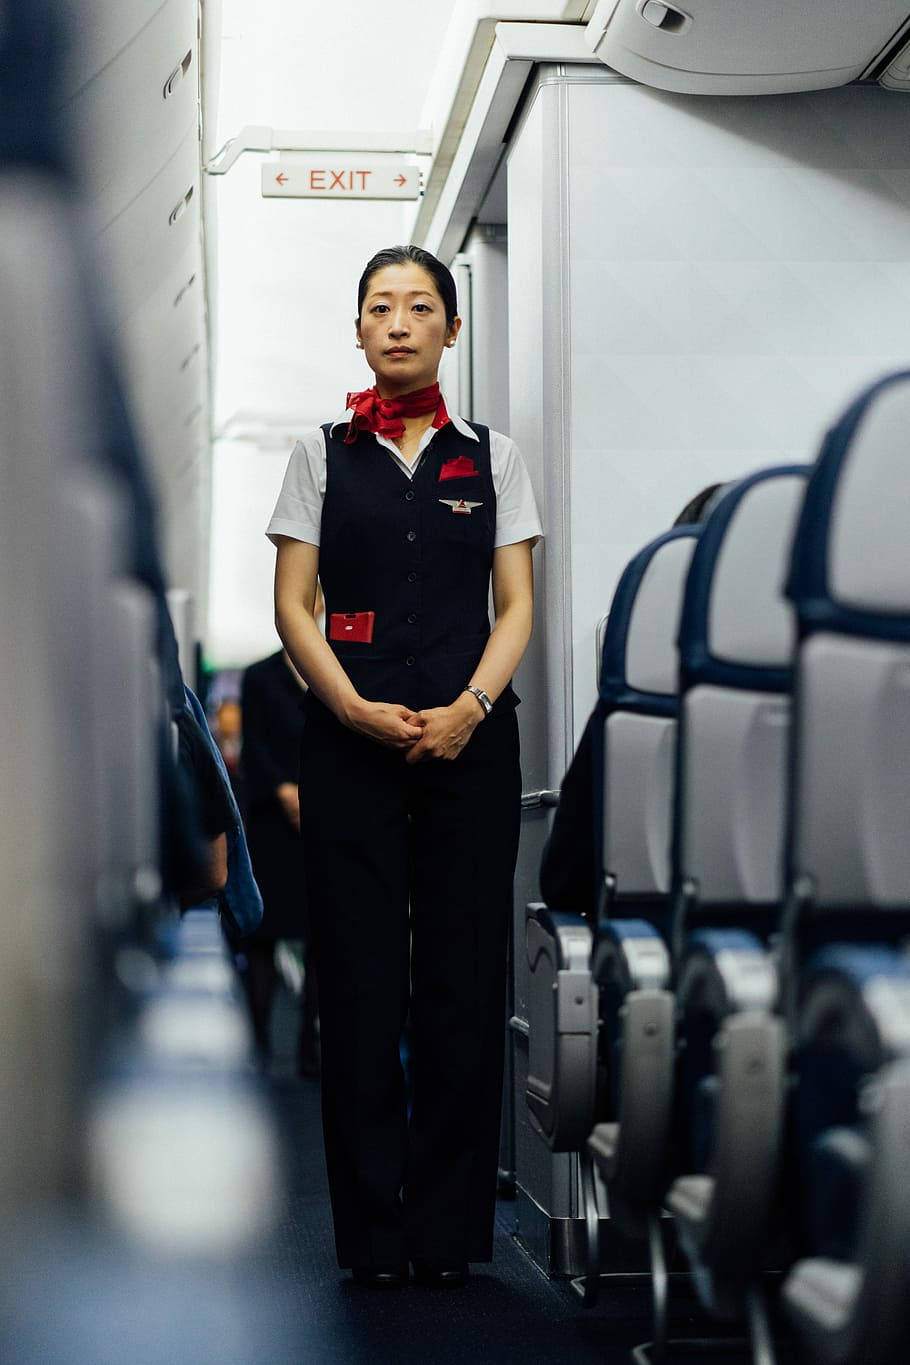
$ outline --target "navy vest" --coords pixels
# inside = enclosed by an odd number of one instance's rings
[[[344,428],[323,427],[327,453],[326,488],[321,524],[319,575],[325,597],[327,627],[333,614],[373,611],[375,616],[372,642],[328,641],[361,697],[402,704],[415,710],[451,704],[470,679],[490,635],[489,592],[496,522],[496,497],[491,473],[489,429],[471,423],[479,441],[466,440],[451,422],[435,434],[411,479],[370,433],[361,433],[352,445],[344,444]],[[509,685],[496,703],[496,710],[513,709],[518,701]]]

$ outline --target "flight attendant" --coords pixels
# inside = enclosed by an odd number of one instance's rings
[[[470,1262],[491,1260],[503,1061],[506,955],[519,827],[521,787],[515,695],[509,681],[527,646],[532,624],[532,547],[541,529],[524,463],[510,439],[448,412],[437,385],[438,363],[460,332],[454,280],[441,261],[412,245],[381,251],[369,262],[359,282],[356,340],[376,378],[373,388],[349,395],[345,414],[297,442],[268,532],[277,546],[276,620],[285,647],[308,686],[300,771],[301,827],[321,1014],[323,1122],[338,1260],[361,1283],[385,1288],[403,1285],[411,1263],[418,1281],[434,1285],[463,1284]],[[414,1092],[409,1116],[398,1044],[410,1010]],[[318,575],[325,595],[326,636],[313,619]]]

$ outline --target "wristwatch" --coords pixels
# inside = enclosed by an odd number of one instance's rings
[[[484,712],[485,717],[489,716],[493,708],[493,703],[485,691],[472,684],[468,684],[464,690],[470,692],[479,702]]]

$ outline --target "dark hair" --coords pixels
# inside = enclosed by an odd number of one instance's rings
[[[714,483],[707,486],[694,496],[682,509],[672,524],[674,527],[694,524],[698,524],[705,519],[707,508],[717,492],[724,486],[720,483]]]
[[[359,281],[357,301],[357,316],[359,321],[362,306],[370,280],[375,273],[387,267],[412,263],[422,267],[432,278],[445,307],[447,324],[451,326],[457,314],[457,297],[455,281],[447,267],[432,254],[420,247],[411,244],[396,246],[384,249],[375,254],[367,264]]]

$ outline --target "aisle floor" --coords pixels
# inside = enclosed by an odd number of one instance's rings
[[[649,1288],[641,1277],[611,1279],[599,1306],[586,1312],[567,1281],[548,1280],[514,1238],[515,1203],[504,1199],[498,1204],[493,1263],[474,1267],[468,1285],[456,1290],[430,1290],[413,1285],[398,1291],[377,1291],[356,1286],[336,1265],[322,1151],[317,1081],[272,1081],[288,1154],[288,1203],[268,1259],[278,1280],[289,1286],[294,1303],[292,1333],[298,1360],[321,1365],[384,1365],[459,1365],[466,1360],[481,1360],[492,1365],[558,1365],[626,1365],[631,1348],[649,1337]],[[707,1329],[688,1294],[683,1294],[670,1321],[674,1335],[697,1336]],[[703,1358],[715,1365],[743,1365],[747,1353],[713,1349],[685,1359]]]
[[[357,1287],[336,1265],[323,1157],[318,1082],[292,1078],[289,1056],[280,1057],[264,1083],[284,1142],[285,1178],[276,1226],[257,1248],[239,1257],[201,1259],[141,1251],[76,1201],[71,1209],[52,1206],[20,1226],[7,1220],[0,1243],[0,1358],[21,1365],[310,1365],[451,1365],[481,1360],[486,1365],[628,1365],[631,1348],[649,1337],[649,1284],[641,1277],[617,1277],[604,1284],[601,1304],[586,1312],[566,1281],[549,1281],[515,1240],[515,1202],[499,1202],[492,1264],[476,1267],[467,1285],[459,1289],[378,1291]],[[688,1277],[678,1276],[670,1332],[686,1339],[711,1332],[687,1289]],[[683,1359],[719,1365],[746,1365],[746,1351],[714,1349],[670,1354],[668,1365]],[[179,1163],[180,1151],[165,1143],[165,1159]],[[781,1350],[777,1365],[793,1365]]]
[[[608,1314],[585,1315],[567,1283],[548,1281],[513,1239],[514,1203],[501,1200],[497,1213],[494,1260],[489,1266],[476,1266],[466,1287],[453,1290],[429,1290],[412,1285],[401,1291],[375,1291],[356,1286],[336,1265],[322,1153],[317,1082],[301,1082],[276,1089],[276,1100],[287,1139],[290,1172],[288,1204],[272,1253],[276,1274],[291,1277],[296,1304],[296,1333],[301,1359],[324,1365],[358,1365],[362,1362],[399,1362],[403,1365],[441,1365],[475,1359],[507,1365],[513,1362],[562,1362],[569,1358],[576,1365],[624,1360],[628,1347],[646,1336],[646,1290],[640,1281],[628,1284],[614,1297]]]

